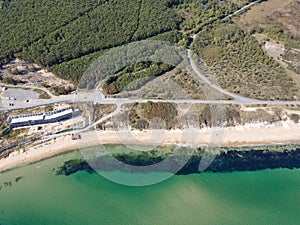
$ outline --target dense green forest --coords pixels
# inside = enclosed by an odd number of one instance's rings
[[[28,46],[34,42],[44,38],[48,34],[68,24],[72,21],[74,21],[90,11],[96,6],[100,5],[102,3],[98,0],[85,1],[75,0],[66,0],[68,1],[55,0],[51,1],[45,0],[38,1],[30,0],[19,1],[15,0],[5,0],[1,2],[2,6],[0,12],[0,29],[1,27],[0,40],[1,43],[0,48],[0,58],[2,63],[7,62],[7,59],[14,57],[14,53],[20,52],[24,47]]]
[[[286,100],[287,99],[291,100],[298,94],[298,90],[292,80],[287,74],[284,68],[283,68],[263,51],[257,40],[249,34],[244,32],[235,25],[228,23],[221,23],[207,27],[200,32],[191,48],[213,69],[221,86],[233,92],[241,95],[258,99],[269,99],[273,100],[280,99]]]
[[[0,5],[0,66],[17,57],[28,61],[35,62],[49,69],[58,75],[71,80],[77,83],[83,73],[90,64],[107,49],[134,41],[148,38],[168,41],[187,46],[189,39],[189,34],[206,25],[225,16],[251,0],[229,0],[223,1],[215,0],[101,0],[80,1],[76,0],[42,0],[38,1],[32,0],[1,0]]]
[[[236,1],[228,0],[221,1],[219,0],[201,0],[203,1],[195,0],[181,0],[179,5],[176,8],[176,10],[184,19],[180,26],[183,31],[191,33],[196,33],[200,31],[203,27],[225,17],[243,6],[255,0],[234,0]]]
[[[29,59],[33,58],[42,64],[50,66],[74,59],[91,53],[123,44],[133,41],[152,36],[156,34],[176,28],[177,19],[175,13],[170,10],[164,9],[163,5],[157,0],[150,0],[144,1],[140,0],[130,1],[111,1],[105,2],[79,18],[65,26],[53,32],[26,48],[19,54],[21,58]],[[145,5],[150,3],[157,7],[152,10],[152,7]]]
[[[15,1],[17,0],[6,0],[1,2],[0,17],[0,27],[3,32],[0,33],[0,42],[5,44],[0,45],[0,60],[2,64],[6,63],[15,57],[19,57],[26,60],[35,62],[51,69],[59,75],[77,81],[84,70],[87,64],[100,55],[103,50],[137,40],[143,39],[167,32],[178,30],[181,17],[176,14],[174,10],[168,8],[165,1],[157,0],[136,0],[132,1],[102,0],[93,0],[86,2],[75,0],[62,1],[60,0],[51,1],[43,0],[37,2],[33,0]],[[171,35],[163,37],[177,39],[180,35],[177,33],[172,33]]]

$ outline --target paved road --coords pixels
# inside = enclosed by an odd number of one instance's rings
[[[58,103],[88,102],[92,102],[100,104],[116,104],[116,109],[112,112],[103,117],[99,120],[85,128],[71,133],[80,133],[88,130],[110,118],[116,115],[121,111],[124,104],[139,103],[145,103],[149,101],[156,102],[165,102],[179,104],[187,103],[192,104],[217,104],[228,105],[232,104],[245,105],[257,104],[278,105],[300,105],[300,101],[269,101],[253,99],[237,95],[226,90],[211,81],[200,72],[192,58],[192,54],[189,48],[186,53],[192,69],[196,74],[196,75],[213,89],[225,95],[233,98],[233,100],[210,100],[178,99],[174,100],[170,99],[163,100],[153,99],[140,99],[118,98],[105,98],[101,91],[97,90],[94,92],[81,92],[76,95],[53,96],[53,94],[45,88],[22,86],[20,87],[24,87],[43,90],[51,96],[51,99],[43,99],[33,100],[29,102],[19,102],[13,107],[9,107],[0,100],[0,111],[5,111],[15,109],[21,109],[41,106]],[[245,6],[228,16],[223,19],[223,21],[235,15],[248,8],[259,1],[259,0],[249,4]],[[197,35],[196,33],[193,37],[193,42]],[[13,86],[16,88],[17,86]]]
[[[197,67],[192,57],[192,53],[190,49],[188,49],[188,58],[192,69],[200,79],[210,86],[213,89],[223,94],[231,97],[241,103],[250,103],[255,99],[248,98],[241,96],[237,95],[226,90],[222,88],[212,81],[211,81],[200,72]],[[255,100],[255,101],[259,101],[257,100]]]
[[[237,14],[238,14],[246,9],[259,2],[260,1],[262,0],[258,0],[253,2],[252,2],[238,10],[224,18],[223,20],[226,20]]]
[[[178,104],[182,103],[199,104],[237,104],[241,105],[254,104],[258,104],[281,105],[300,105],[300,101],[274,101],[262,100],[250,99],[238,96],[232,100],[208,100],[186,99],[166,99],[162,100],[158,99],[145,99],[123,98],[101,98],[97,97],[97,94],[93,93],[80,93],[76,97],[71,95],[63,96],[55,100],[49,99],[45,99],[33,100],[28,103],[23,102],[18,104],[12,109],[21,109],[41,106],[58,103],[62,103],[85,102],[92,102],[100,104],[112,104],[121,105],[135,103],[144,103],[149,101],[156,102],[166,102]],[[1,106],[0,111],[12,110],[11,107]],[[219,90],[219,87],[217,85],[211,84],[213,88]],[[227,91],[222,89],[221,88],[222,92]]]
[[[51,98],[55,98],[56,96],[51,93],[52,92],[47,89],[48,88],[43,87],[39,87],[32,85],[25,85],[27,84],[19,85],[8,85],[4,83],[0,82],[0,86],[4,87],[3,86],[10,88],[22,88],[20,89],[24,88],[29,89],[27,88],[32,89],[37,89],[43,91],[48,94]]]
[[[196,38],[199,33],[196,34],[194,34],[192,38],[193,40],[190,44],[188,49],[187,52],[187,56],[190,63],[190,65],[192,69],[196,74],[196,75],[213,89],[238,101],[238,104],[242,103],[257,104],[253,102],[256,102],[260,100],[258,100],[244,97],[228,91],[227,90],[222,88],[213,81],[210,80],[201,73],[198,69],[193,59],[191,49],[190,51],[190,46],[192,45]],[[261,0],[257,0],[257,1],[252,2],[238,10],[229,15],[222,20],[226,20],[231,17],[239,13],[255,4],[259,2]]]
[[[87,128],[81,129],[79,130],[74,132],[75,134],[80,133],[87,131],[92,128],[94,128],[99,124],[117,115],[122,109],[122,105],[121,103],[117,103],[116,106],[117,106],[115,110],[112,112],[102,117],[102,118],[86,127]]]
[[[126,104],[135,103],[144,103],[148,101],[159,102],[166,102],[180,104],[180,103],[201,104],[246,104],[257,104],[280,105],[300,105],[300,101],[271,101],[252,99],[237,95],[226,90],[211,81],[200,72],[194,62],[191,56],[192,54],[189,48],[187,51],[187,56],[190,62],[190,66],[200,79],[204,81],[207,84],[213,89],[225,95],[229,96],[233,98],[233,100],[198,100],[188,99],[176,100],[168,99],[164,100],[152,99],[140,99],[118,98],[104,98],[104,96],[99,89],[94,92],[81,92],[76,95],[52,96],[52,99],[43,99],[33,100],[29,102],[17,102],[14,107],[9,107],[6,105],[0,103],[0,111],[4,111],[14,109],[18,109],[35,107],[58,103],[86,102],[92,102],[102,104],[116,104],[117,106],[116,111],[112,112],[113,113],[107,116],[111,116],[117,114],[120,110],[122,105]],[[224,20],[248,8],[259,1],[259,0],[247,5],[228,16]],[[196,38],[197,34],[196,33],[193,37],[194,40]],[[41,90],[45,91],[44,89]]]

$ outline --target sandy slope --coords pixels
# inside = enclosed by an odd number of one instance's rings
[[[275,125],[252,124],[221,129],[183,130],[174,130],[168,131],[164,130],[144,131],[91,131],[81,134],[82,138],[78,141],[71,140],[71,136],[70,134],[56,138],[56,140],[51,140],[43,144],[36,145],[27,149],[26,150],[12,153],[9,157],[0,160],[0,171],[2,171],[24,164],[48,157],[59,153],[74,149],[96,145],[101,143],[132,144],[172,145],[177,144],[198,146],[210,144],[218,146],[231,146],[254,145],[279,144],[286,143],[300,143],[300,124],[295,124],[291,123],[279,123]]]

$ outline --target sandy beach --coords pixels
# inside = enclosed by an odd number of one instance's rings
[[[258,145],[283,144],[292,143],[300,143],[300,124],[295,124],[291,122],[284,122],[270,125],[258,124],[251,124],[240,126],[221,128],[212,128],[184,130],[151,130],[139,131],[135,130],[131,131],[127,130],[121,131],[89,131],[81,134],[81,140],[71,140],[71,133],[54,139],[44,140],[44,142],[10,154],[8,157],[0,160],[0,171],[3,171],[61,153],[75,149],[87,147],[108,143],[117,144],[140,144],[163,145],[182,145],[199,146],[203,145],[222,146],[235,146]]]

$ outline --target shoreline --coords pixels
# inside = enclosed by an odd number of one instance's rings
[[[159,146],[190,146],[195,147],[206,146],[209,144],[219,147],[238,147],[265,146],[295,144],[300,143],[300,124],[286,123],[280,126],[276,125],[262,127],[256,124],[224,128],[223,130],[217,129],[213,132],[212,128],[208,128],[197,130],[149,130],[139,131],[135,130],[131,131],[90,131],[81,133],[81,140],[71,140],[71,134],[64,135],[55,139],[51,139],[47,142],[28,147],[22,150],[13,152],[7,157],[0,160],[0,173],[23,165],[28,164],[63,153],[82,148],[92,147],[101,144],[122,144],[127,145],[134,144]],[[211,142],[212,135],[215,139],[215,142]]]

